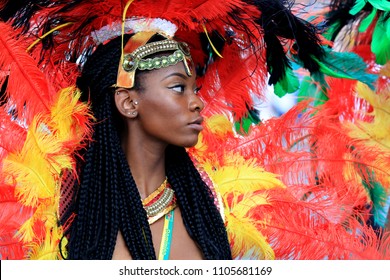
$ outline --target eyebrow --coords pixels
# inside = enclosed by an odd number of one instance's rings
[[[187,79],[188,77],[187,75],[177,72],[173,72],[175,73],[172,73],[162,79],[161,81],[163,81],[168,78],[173,76],[177,76],[183,78],[183,79]]]

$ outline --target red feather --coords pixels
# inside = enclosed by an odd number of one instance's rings
[[[62,23],[73,23],[59,29],[53,39],[53,47],[56,51],[45,55],[44,61],[41,65],[46,73],[54,74],[55,81],[63,87],[74,83],[78,75],[76,62],[86,49],[96,47],[90,35],[94,31],[114,22],[121,22],[123,8],[128,1],[109,1],[90,0],[67,9],[68,3],[54,2],[51,7],[40,10],[35,14],[31,21],[43,28],[36,28],[33,24],[28,36],[35,37],[40,37],[52,27],[48,21],[57,19]],[[204,32],[204,24],[209,31],[217,30],[223,35],[225,31],[224,27],[227,22],[231,21],[229,13],[234,13],[245,21],[245,27],[240,26],[247,31],[247,35],[254,32],[258,34],[252,19],[259,16],[259,11],[253,6],[238,0],[233,0],[218,2],[209,0],[189,1],[168,1],[160,3],[159,9],[151,9],[157,2],[150,0],[145,1],[135,1],[131,4],[127,13],[127,17],[142,17],[163,18],[171,21],[177,25],[182,32],[186,33],[187,42],[193,45],[198,45],[199,34]],[[39,58],[43,47],[39,44],[33,48],[34,57]],[[59,81],[57,76],[63,70],[70,75],[61,77],[63,81]],[[200,58],[195,56],[194,61],[203,61],[204,53],[199,53]],[[64,61],[63,53],[68,53],[72,58],[68,61]],[[72,34],[72,40],[69,40],[69,34]],[[238,40],[243,39],[238,34]]]
[[[1,223],[0,232],[0,259],[25,259],[26,257],[27,249],[24,244],[19,238],[17,233],[23,223],[31,217],[34,211],[33,208],[24,206],[19,203],[18,200],[14,194],[14,187],[4,183],[0,182],[0,225]]]
[[[381,240],[373,229],[363,223],[359,223],[356,217],[351,216],[345,218],[344,222],[331,219],[325,199],[323,204],[314,203],[310,200],[306,201],[298,201],[288,195],[282,190],[270,190],[267,193],[269,203],[259,206],[252,211],[253,218],[258,221],[258,226],[263,235],[267,236],[270,243],[275,253],[276,259],[299,259],[304,260],[333,259],[390,259],[390,253],[382,249],[389,245],[390,240],[387,235]],[[338,212],[342,214],[343,210],[343,204],[338,204]],[[363,216],[361,220],[365,220]]]
[[[262,205],[252,211],[259,223],[262,234],[268,237],[277,257],[281,259],[291,258],[306,259],[339,258],[366,259],[389,258],[378,253],[380,241],[373,229],[364,224],[370,216],[371,203],[369,195],[362,182],[365,176],[364,166],[371,170],[372,166],[381,167],[375,161],[381,151],[373,149],[369,153],[360,148],[340,125],[340,116],[342,112],[325,107],[321,109],[308,107],[309,102],[299,104],[281,117],[271,119],[260,125],[254,126],[246,137],[225,134],[223,139],[205,130],[207,140],[217,145],[209,144],[207,153],[193,154],[197,156],[204,156],[205,160],[197,158],[199,162],[217,160],[217,165],[223,165],[226,155],[237,153],[248,159],[256,158],[261,166],[267,171],[278,174],[288,189],[283,190],[271,190],[266,193],[271,202],[267,205]],[[389,176],[385,170],[375,169],[377,175]],[[342,225],[350,225],[351,232],[345,230]],[[266,225],[260,223],[264,220],[268,221]],[[350,149],[354,144],[358,149]],[[233,160],[227,156],[226,160]],[[358,223],[359,218],[363,224]],[[290,248],[287,244],[292,244]]]
[[[49,112],[49,107],[50,95],[51,91],[43,73],[36,67],[36,63],[33,59],[26,51],[27,47],[25,43],[22,39],[16,40],[14,37],[16,31],[7,24],[0,21],[0,50],[0,64],[1,68],[8,72],[8,81],[6,93],[12,92],[12,98],[8,94],[9,102],[9,106],[15,106],[12,108],[16,111],[18,119],[30,123],[34,115],[38,113]],[[0,80],[0,86],[3,85],[5,78]]]
[[[9,153],[20,149],[22,146],[26,137],[26,129],[22,127],[16,121],[12,120],[12,116],[8,113],[0,109],[0,136],[1,134],[0,141],[0,163],[3,159]],[[1,172],[1,165],[0,170]],[[3,109],[5,108],[0,108]]]
[[[256,55],[252,54],[245,58],[245,51],[239,46],[233,44],[225,47],[222,55],[228,57],[228,59],[220,59],[210,67],[206,76],[202,82],[204,88],[201,95],[204,99],[206,105],[202,113],[207,117],[216,113],[224,113],[228,115],[232,114],[235,118],[239,119],[247,114],[249,108],[253,107],[252,93],[264,98],[264,94],[261,89],[265,88],[265,80],[266,74],[265,64],[260,54]],[[221,87],[222,83],[225,86]]]

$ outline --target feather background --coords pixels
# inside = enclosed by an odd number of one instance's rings
[[[2,50],[0,54],[0,66],[3,71],[7,71],[8,75],[6,93],[13,92],[12,97],[8,94],[9,106],[14,106],[15,114],[22,120],[26,121],[27,123],[31,122],[35,114],[44,112],[48,112],[50,99],[52,93],[43,73],[36,67],[36,63],[26,52],[27,47],[24,41],[14,39],[15,31],[11,27],[3,22],[0,22],[0,28],[2,31],[0,35],[0,47]],[[0,76],[0,86],[4,84],[5,78]],[[29,107],[28,111],[23,110],[24,106]]]
[[[188,41],[193,49],[194,60],[203,71],[200,80],[204,86],[201,95],[206,105],[203,112],[208,121],[197,146],[188,150],[201,169],[206,170],[222,198],[226,224],[234,257],[262,259],[390,259],[388,232],[377,231],[369,225],[375,209],[381,205],[381,195],[389,189],[387,135],[381,134],[386,127],[386,92],[375,91],[376,79],[371,53],[364,49],[364,61],[356,54],[328,52],[320,47],[315,28],[291,14],[286,1],[168,1],[160,4],[159,9],[154,9],[156,1],[147,0],[131,3],[128,16],[162,17],[179,25],[178,37]],[[86,104],[79,103],[79,93],[72,87],[86,56],[96,47],[90,33],[121,19],[123,8],[127,1],[102,1],[53,1],[24,1],[24,8],[14,15],[13,8],[2,14],[1,18],[12,17],[9,23],[1,22],[0,47],[5,50],[0,55],[1,74],[0,87],[6,85],[6,100],[2,108],[1,132],[7,132],[15,126],[17,143],[12,146],[10,137],[1,137],[0,203],[2,207],[0,247],[1,258],[60,259],[59,242],[63,229],[58,224],[61,196],[61,184],[66,184],[63,173],[77,178],[73,171],[76,152],[91,135],[90,124],[91,117]],[[310,94],[300,95],[305,99],[281,117],[253,123],[242,133],[233,129],[233,124],[245,120],[253,110],[253,95],[263,99],[267,81],[280,87],[277,94],[296,90],[296,80],[289,70],[289,58],[286,54],[295,56],[303,66],[311,71],[322,101],[314,107]],[[371,43],[374,19],[364,22],[365,35],[353,40],[354,44]],[[373,47],[379,47],[376,58],[383,59],[382,47],[386,45],[376,40]],[[362,1],[357,1],[353,13],[366,9]],[[368,1],[376,8],[387,8],[378,1]],[[224,58],[218,59],[212,47],[213,43]],[[26,51],[34,39],[40,38],[39,43]],[[373,87],[364,89],[357,79]],[[354,4],[349,0],[347,7],[352,8]],[[17,40],[13,37],[16,32],[21,36]],[[351,63],[345,68],[344,59]],[[346,22],[355,17],[346,16]],[[290,28],[292,23],[300,28]],[[6,9],[11,2],[4,3]]]
[[[61,174],[66,170],[72,170],[74,163],[75,151],[83,145],[82,139],[88,139],[90,114],[87,105],[77,102],[81,94],[73,88],[61,90],[53,99],[56,103],[50,104],[51,112],[36,115],[27,129],[27,134],[24,141],[23,146],[9,151],[3,159],[1,168],[0,203],[2,210],[1,221],[2,227],[0,249],[1,259],[56,259],[61,258],[59,251],[59,242],[62,237],[62,228],[58,225],[60,198]]]
[[[203,169],[210,174],[216,190],[222,194],[229,235],[232,241],[235,258],[245,258],[245,252],[253,252],[248,258],[303,259],[386,259],[390,256],[381,252],[388,246],[388,238],[379,238],[378,233],[367,224],[371,216],[370,209],[374,207],[371,195],[364,186],[368,173],[362,169],[363,165],[369,170],[380,165],[372,162],[382,151],[371,149],[369,158],[362,150],[357,151],[350,148],[354,140],[350,138],[346,130],[340,130],[339,117],[331,108],[309,108],[305,103],[299,105],[283,116],[252,127],[247,136],[234,135],[221,116],[211,118],[211,130],[205,130],[200,142],[191,152]],[[260,236],[251,227],[241,232],[239,221],[244,225],[254,225],[261,232]],[[209,139],[214,137],[219,144],[207,146],[203,139]],[[242,245],[242,240],[251,240],[251,236],[259,236],[252,242]],[[234,244],[240,244],[242,251],[237,248]],[[217,121],[223,125],[218,127]]]

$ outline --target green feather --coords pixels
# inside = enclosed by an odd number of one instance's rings
[[[355,4],[352,8],[349,13],[352,15],[355,15],[359,13],[365,6],[365,5],[369,3],[370,4],[375,8],[379,10],[386,11],[390,11],[390,1],[386,0],[356,0]]]
[[[388,11],[390,11],[390,1],[386,0],[368,0],[369,3],[375,8],[379,10]]]
[[[313,57],[313,59],[319,64],[319,71],[317,72],[311,73],[311,77],[306,77],[300,85],[300,90],[298,94],[298,102],[308,98],[314,98],[314,105],[322,104],[328,100],[326,93],[329,86],[325,80],[325,76],[348,79],[357,80],[368,85],[370,88],[374,89],[376,80],[379,79],[377,75],[366,72],[367,65],[366,64],[361,57],[354,53],[350,52],[335,52],[328,48],[324,48],[325,55],[321,61]],[[302,63],[294,56],[296,62],[302,65]]]
[[[389,25],[387,22],[385,27],[384,22],[379,20],[375,27],[372,38],[371,48],[372,52],[376,55],[376,62],[379,64],[384,65],[390,58],[390,38],[387,34],[388,30],[386,29],[390,29]]]
[[[386,25],[385,23],[386,27],[386,32],[387,38],[390,38],[390,20],[387,20]]]
[[[257,112],[253,110],[249,110],[248,112],[248,116],[243,118],[239,121],[235,122],[235,130],[239,133],[244,135],[248,133],[251,126],[251,125],[260,123],[260,119],[258,114]]]
[[[341,78],[358,80],[363,83],[367,84],[370,88],[375,89],[374,85],[378,77],[377,75],[368,73],[366,71],[367,66],[361,57],[354,53],[350,52],[335,52],[330,49],[324,48],[325,52],[324,60],[320,61],[314,57],[312,58],[319,64],[320,72],[326,75],[337,78]]]
[[[312,105],[317,106],[324,103],[328,100],[328,98],[326,94],[326,89],[327,85],[321,74],[313,74],[312,77],[306,76],[301,83],[301,86],[298,93],[297,100],[299,102],[309,99],[313,99],[314,101]]]
[[[378,226],[384,227],[386,223],[386,218],[387,214],[384,210],[384,206],[387,200],[387,193],[385,189],[375,178],[374,172],[370,172],[366,167],[366,175],[362,181],[365,188],[369,194],[371,200],[373,205],[372,210],[374,224]]]
[[[378,10],[374,8],[370,14],[362,20],[360,25],[359,28],[359,32],[365,32],[371,24],[373,21],[376,15],[377,11]]]
[[[299,80],[291,68],[287,68],[286,70],[286,74],[283,79],[277,82],[274,86],[274,92],[277,96],[282,97],[288,93],[292,93],[296,92],[299,88]]]
[[[331,40],[334,35],[335,35],[336,31],[340,30],[341,26],[341,23],[339,19],[337,22],[335,22],[325,30],[323,34],[322,34],[327,40]]]
[[[356,0],[355,4],[352,8],[349,13],[352,15],[356,15],[357,14],[363,9],[367,2],[366,0]]]

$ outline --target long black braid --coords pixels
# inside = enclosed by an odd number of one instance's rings
[[[166,153],[166,164],[168,181],[170,182],[176,194],[180,208],[183,214],[183,222],[190,236],[196,240],[206,259],[231,259],[230,247],[227,239],[226,232],[222,219],[214,203],[213,195],[210,190],[204,182],[184,148],[173,146],[168,146]]]
[[[92,111],[96,119],[93,139],[83,155],[84,161],[80,163],[80,184],[76,193],[77,199],[73,211],[77,214],[69,233],[68,259],[111,259],[113,254],[118,231],[122,233],[133,259],[156,259],[150,229],[137,187],[133,178],[125,155],[121,147],[119,132],[122,127],[122,122],[116,109],[113,99],[114,94],[112,86],[116,81],[118,63],[121,53],[121,38],[117,38],[106,44],[98,47],[84,65],[82,76],[78,80],[78,86],[83,93],[83,99],[91,102]],[[221,217],[214,203],[213,195],[202,179],[184,148],[169,146],[166,152],[166,172],[169,181],[176,193],[179,207],[182,213],[184,224],[189,234],[197,243],[206,259],[231,259],[231,253],[225,228]],[[136,81],[136,87],[140,84]]]

